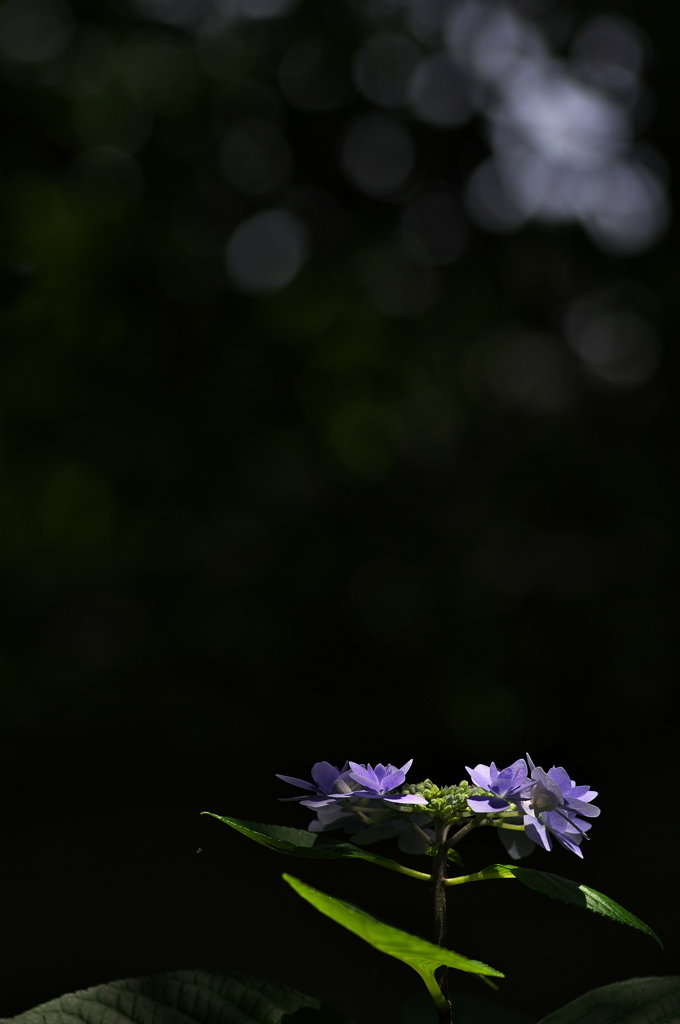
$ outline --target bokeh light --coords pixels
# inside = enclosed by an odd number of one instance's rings
[[[358,187],[368,194],[378,198],[390,196],[401,188],[407,181],[415,160],[415,152],[408,130],[395,118],[381,113],[359,114],[346,128],[341,148],[342,161],[346,172]]]
[[[231,237],[226,250],[226,264],[229,275],[236,286],[246,292],[257,293],[273,291],[289,283],[298,272],[307,254],[308,240],[306,229],[300,220],[290,212],[280,209],[272,209],[259,213],[240,224]]]

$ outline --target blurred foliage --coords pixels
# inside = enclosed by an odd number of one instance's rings
[[[397,685],[428,687],[446,731],[461,739],[475,720],[496,737],[544,728],[552,710],[523,696],[534,690],[588,694],[591,705],[622,723],[637,705],[641,680],[653,708],[669,687],[677,656],[670,597],[676,554],[668,382],[675,356],[662,348],[668,310],[662,303],[668,242],[632,256],[603,253],[574,223],[534,224],[501,235],[482,230],[464,211],[465,182],[488,151],[486,117],[470,113],[456,126],[430,126],[404,108],[401,72],[371,86],[370,48],[391,32],[411,54],[436,50],[446,4],[227,4],[165,2],[81,4],[9,0],[2,8],[4,179],[2,555],[5,581],[4,720],[10,731],[76,724],[99,694],[107,705],[133,692],[141,721],[156,713],[160,693],[187,702],[186,679],[202,695],[184,723],[190,744],[219,727],[214,700],[252,708],[281,691],[317,693],[313,715],[332,705],[344,727],[341,694],[360,686],[367,712],[381,711],[400,732]],[[306,232],[308,258],[284,287],[235,287],[225,269],[225,249],[238,224],[265,209],[289,210]],[[366,94],[376,91],[384,106],[397,111],[413,139],[415,170],[388,195],[367,194],[343,169],[339,146],[350,119],[376,109]],[[555,5],[535,6],[537,25],[563,49],[586,19]],[[445,195],[440,231],[407,245],[414,199]]]

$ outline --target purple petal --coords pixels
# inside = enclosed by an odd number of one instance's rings
[[[277,774],[276,777],[288,783],[307,790],[316,791],[317,787],[303,780],[291,777],[285,775]]]
[[[382,796],[383,800],[391,803],[406,804],[427,804],[427,799],[421,795],[411,794],[401,796],[397,795],[395,796],[386,795]]]
[[[542,846],[549,851],[552,849],[552,843],[548,832],[544,825],[528,816],[524,816],[525,834],[535,843]]]
[[[568,810],[585,816],[586,817],[598,817],[601,812],[600,808],[580,800],[572,800],[570,799],[565,803]]]
[[[523,789],[527,789],[531,786],[531,781],[528,777],[526,763],[524,759],[519,759],[500,773],[500,778],[508,782],[504,793],[517,792]]]
[[[312,777],[319,787],[323,792],[330,793],[340,774],[339,769],[328,762],[324,761],[315,763],[312,769]]]
[[[381,780],[381,789],[384,791],[389,791],[403,785],[405,778],[405,774],[402,770],[394,769],[392,771],[384,775]]]
[[[562,834],[568,830],[569,820],[555,811],[542,814],[541,819],[549,831],[555,834]]]
[[[545,787],[546,791],[552,794],[558,799],[561,805],[563,801],[563,794],[558,783],[547,773],[540,768],[534,768],[531,775],[532,779],[540,783]]]
[[[475,785],[487,790],[491,789],[490,767],[480,764],[478,764],[474,770],[466,766],[466,770],[470,776]]]
[[[377,791],[380,787],[380,782],[371,766],[358,764],[353,762],[349,762],[351,770],[349,774],[351,778],[372,791]]]
[[[354,820],[355,816],[338,805],[328,806],[318,808],[317,815],[320,822],[325,826],[350,820]]]
[[[506,801],[499,797],[471,796],[467,801],[469,808],[477,813],[494,813],[508,809],[509,805]]]
[[[583,859],[583,854],[579,847],[578,843],[581,841],[581,837],[573,841],[563,835],[558,834],[556,837],[557,841],[563,846],[574,853],[582,859]]]
[[[547,774],[556,782],[562,792],[565,793],[571,789],[573,785],[572,781],[566,771],[561,767],[553,767]]]
[[[330,796],[326,797],[323,797],[319,799],[309,799],[309,798],[301,800],[301,805],[315,810],[319,808],[329,807],[335,804],[334,799]]]

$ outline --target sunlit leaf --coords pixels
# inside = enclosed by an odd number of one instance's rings
[[[291,876],[284,874],[284,878],[295,891],[321,912],[354,933],[377,949],[406,963],[420,975],[437,1006],[443,1009],[446,1004],[435,978],[435,972],[441,965],[480,975],[503,977],[502,973],[479,961],[469,959],[459,954],[381,922],[353,905],[325,894]]]

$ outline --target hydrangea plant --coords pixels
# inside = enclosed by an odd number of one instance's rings
[[[321,892],[292,875],[283,876],[290,886],[313,906],[377,948],[409,964],[420,974],[431,996],[440,1024],[451,1024],[455,1019],[448,983],[454,969],[472,973],[495,988],[494,978],[503,978],[501,971],[449,949],[447,929],[447,895],[452,887],[475,881],[511,878],[538,892],[631,926],[660,941],[646,924],[608,897],[585,885],[516,863],[538,848],[545,853],[553,850],[553,841],[583,859],[582,845],[601,810],[592,801],[599,795],[587,785],[577,785],[563,767],[541,768],[528,755],[501,769],[493,762],[466,769],[470,780],[443,787],[428,779],[417,784],[406,781],[413,759],[400,766],[346,761],[341,769],[324,760],[312,765],[310,781],[286,775],[276,777],[303,792],[279,799],[296,801],[315,814],[304,829],[258,824],[230,817],[212,815],[252,839],[272,849],[297,857],[323,859],[354,858],[428,883],[433,902],[433,941],[422,939],[382,923],[360,909]],[[466,874],[457,847],[473,830],[484,827],[495,828],[513,863],[496,863]],[[394,838],[400,850],[428,858],[421,871],[370,850],[373,842]],[[559,1014],[550,1016],[550,1024],[563,1024]],[[656,1023],[654,1013],[643,1020]],[[564,1024],[573,1018],[564,1015]]]
[[[651,928],[607,896],[587,886],[541,870],[518,865],[517,861],[538,849],[541,858],[554,849],[553,841],[581,859],[593,819],[599,817],[595,791],[574,782],[564,767],[541,768],[528,755],[503,768],[483,763],[467,769],[469,778],[443,787],[428,779],[419,783],[406,782],[413,760],[400,766],[346,761],[342,768],[322,760],[311,766],[311,781],[282,774],[277,778],[299,792],[279,799],[299,803],[312,817],[306,829],[257,823],[205,812],[267,848],[298,858],[333,860],[347,857],[424,882],[432,897],[434,935],[428,940],[384,923],[358,907],[320,891],[293,875],[283,874],[284,881],[309,904],[379,950],[406,963],[421,976],[432,1001],[408,1016],[409,1024],[462,1024],[516,1024],[517,1016],[498,1007],[457,997],[449,981],[456,971],[471,973],[492,987],[505,975],[495,967],[452,950],[448,942],[447,897],[453,887],[478,881],[508,879],[573,906],[584,908],[657,938]],[[343,1013],[320,1003],[316,997],[261,978],[221,971],[181,970],[146,977],[121,980],[63,996],[0,1024],[70,1024],[74,1020],[123,1024],[281,1024],[352,1024]],[[616,982],[580,996],[544,1019],[540,1024],[623,1024],[680,1024],[680,977],[655,977]],[[495,863],[467,874],[457,847],[474,829],[494,827],[514,863]],[[401,851],[420,857],[418,868],[373,851],[377,840],[393,840]],[[349,958],[338,975],[344,992],[359,967]],[[530,970],[535,973],[538,954],[531,955]]]

